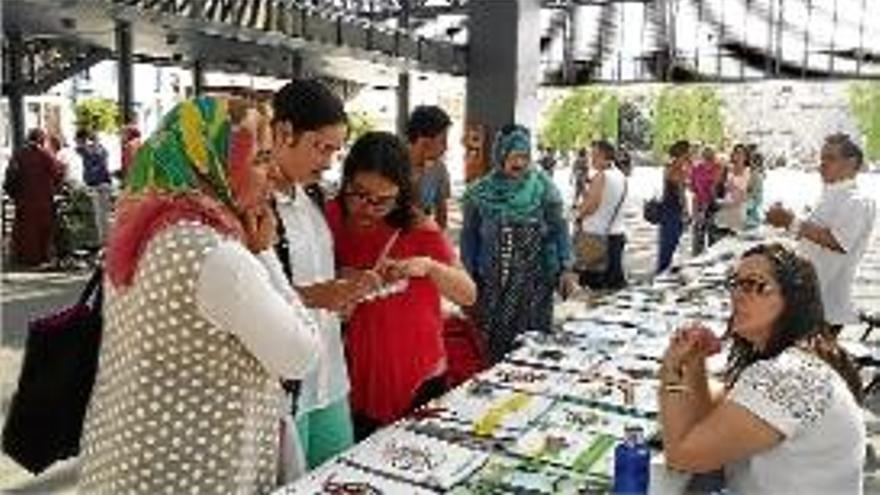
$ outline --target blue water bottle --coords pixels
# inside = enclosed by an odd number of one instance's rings
[[[615,448],[613,494],[619,495],[647,494],[649,481],[650,459],[650,453],[644,439],[643,429],[639,426],[626,426],[624,440]]]

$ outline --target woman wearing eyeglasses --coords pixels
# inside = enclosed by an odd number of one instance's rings
[[[454,250],[436,224],[418,213],[412,187],[410,166],[406,148],[399,139],[388,133],[372,132],[364,135],[354,144],[344,163],[340,197],[327,206],[327,219],[333,234],[337,261],[342,270],[377,270],[386,284],[383,289],[366,297],[354,310],[348,322],[345,336],[356,437],[363,438],[377,427],[397,420],[417,406],[442,393],[446,361],[442,338],[440,295],[462,305],[472,304],[476,296],[475,286],[466,273],[456,262]]]
[[[659,394],[666,466],[689,472],[707,472],[725,468],[725,480],[734,493],[762,494],[791,493],[862,493],[861,474],[865,450],[865,430],[861,407],[861,383],[851,361],[827,331],[816,274],[810,263],[779,244],[757,246],[743,255],[730,282],[733,311],[728,332],[731,347],[723,387],[712,387],[706,372],[705,359],[712,351],[705,329],[696,326],[677,331],[665,354],[661,371],[662,386]]]
[[[568,229],[562,215],[562,199],[550,178],[530,163],[531,137],[529,130],[519,125],[507,125],[498,132],[493,149],[494,170],[469,188],[464,197],[464,222],[461,235],[462,261],[479,286],[479,300],[476,311],[480,325],[487,336],[490,357],[495,363],[514,348],[516,337],[526,331],[549,331],[552,323],[552,295],[561,273],[571,260]]]

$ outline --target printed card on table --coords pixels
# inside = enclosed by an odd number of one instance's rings
[[[443,490],[448,489],[464,480],[484,464],[488,454],[399,428],[392,427],[381,431],[370,437],[342,456],[347,462],[370,469],[376,470],[396,478]]]
[[[326,464],[299,481],[276,491],[273,495],[327,495],[350,494],[373,495],[433,495],[435,492],[417,486],[394,480],[375,474],[338,462]]]
[[[433,413],[419,420],[419,424],[467,433],[482,437],[501,439],[514,437],[524,430],[537,418],[548,410],[554,401],[548,397],[530,394],[508,388],[502,388],[485,381],[475,381],[452,391],[429,405]]]
[[[607,478],[581,474],[540,461],[519,459],[511,457],[497,455],[490,458],[486,465],[471,477],[451,491],[449,495],[483,495],[506,494],[555,495],[578,495],[586,493],[608,493],[609,485]]]

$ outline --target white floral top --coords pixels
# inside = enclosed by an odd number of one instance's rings
[[[820,358],[799,348],[790,348],[774,359],[756,362],[744,370],[730,393],[730,400],[745,408],[782,434],[783,441],[771,449],[729,466],[726,474],[729,487],[737,494],[845,494],[862,493],[862,469],[865,451],[865,430],[863,413],[841,377]]]

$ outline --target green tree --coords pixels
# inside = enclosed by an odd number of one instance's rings
[[[654,124],[652,141],[655,158],[662,159],[671,143],[683,139],[697,141],[719,147],[723,144],[725,134],[722,116],[723,103],[712,86],[701,85],[688,87],[665,87],[660,93],[655,102]]]
[[[849,89],[849,96],[850,108],[856,120],[864,139],[866,159],[873,161],[880,160],[880,83],[872,82],[852,83]]]
[[[118,106],[114,101],[103,98],[87,98],[76,103],[75,110],[75,124],[78,129],[85,129],[95,132],[112,132],[118,130],[120,116]]]
[[[587,146],[592,140],[603,138],[616,141],[618,134],[619,106],[617,96],[613,93],[603,89],[591,87],[583,87],[574,90],[568,95],[551,106],[548,117],[540,134],[542,144],[560,150],[572,150]]]
[[[619,112],[620,118],[619,140],[620,144],[636,150],[646,150],[650,149],[652,124],[635,102],[631,101],[625,101],[621,103]]]
[[[363,135],[376,129],[376,124],[366,112],[358,111],[348,113],[349,129],[349,142],[353,143]]]

